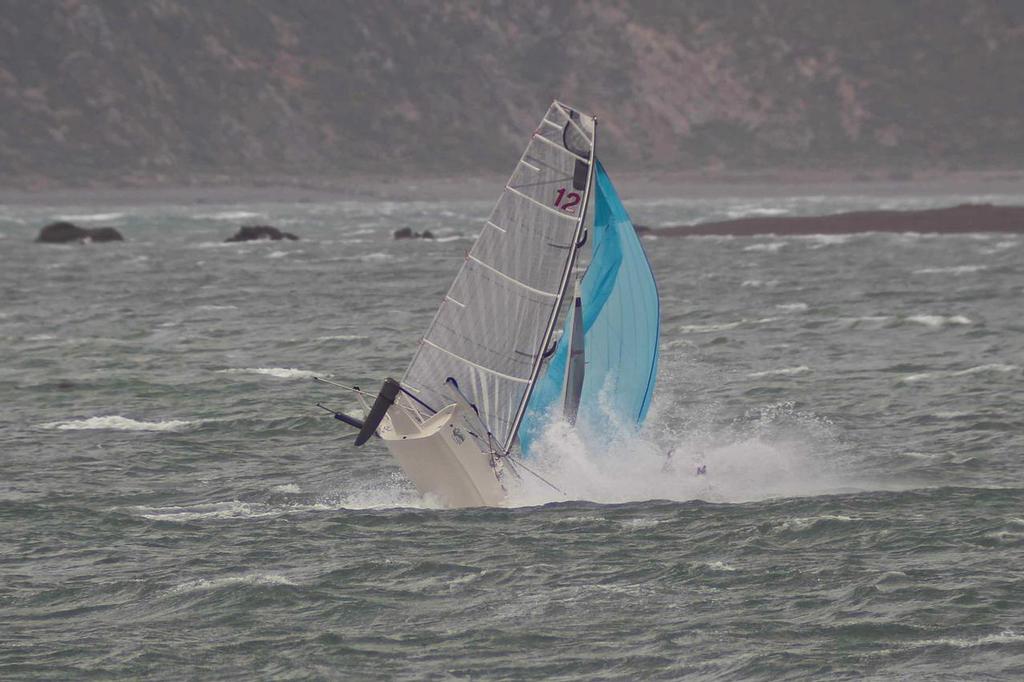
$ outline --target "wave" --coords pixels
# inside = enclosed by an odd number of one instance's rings
[[[1018,365],[995,363],[980,365],[951,373],[954,376],[963,376],[987,373],[1009,373],[1018,371],[1021,369]]]
[[[808,310],[808,304],[801,302],[795,302],[793,303],[777,304],[774,306],[778,309],[791,312],[800,312]]]
[[[132,419],[117,415],[94,417],[82,419],[41,424],[40,428],[59,430],[110,430],[133,431],[175,431],[192,425],[196,422],[183,420],[170,420],[151,422]]]
[[[358,260],[369,263],[378,263],[392,261],[396,260],[396,256],[381,252],[373,252],[375,253],[366,254],[358,257]]]
[[[802,365],[801,366],[756,372],[747,374],[748,378],[760,378],[772,376],[794,376],[806,374],[812,371],[809,367]]]
[[[823,514],[818,516],[808,517],[799,517],[788,519],[782,522],[778,527],[779,531],[798,532],[812,529],[819,526],[834,523],[847,523],[859,520],[852,517],[841,515]]]
[[[743,251],[748,251],[752,252],[757,251],[771,252],[774,253],[786,246],[786,242],[782,241],[778,241],[776,242],[771,242],[755,244],[743,248]]]
[[[909,649],[914,649],[936,647],[945,647],[959,649],[964,649],[1001,644],[1016,644],[1024,642],[1024,635],[1008,630],[997,634],[984,635],[979,637],[969,638],[957,637],[941,638],[904,642],[900,648],[890,649],[880,652],[882,654],[900,654]]]
[[[777,317],[768,317],[753,320],[744,318],[738,321],[722,323],[716,323],[701,325],[681,325],[677,330],[682,333],[706,333],[730,330],[745,325],[753,325],[766,324],[781,319]]]
[[[961,265],[959,266],[937,267],[914,270],[912,274],[949,274],[958,275],[972,273],[982,271],[989,268],[985,265]]]
[[[366,339],[367,337],[362,335],[344,334],[339,335],[329,335],[316,337],[314,340],[319,341],[353,341]]]
[[[125,217],[125,214],[120,212],[110,212],[108,213],[96,213],[70,214],[57,216],[57,219],[72,222],[103,222],[114,221]]]
[[[1012,364],[992,363],[954,371],[939,371],[915,373],[904,376],[899,379],[899,383],[914,383],[945,378],[966,377],[987,374],[1006,374],[1020,371],[1020,366]]]
[[[315,376],[330,376],[330,375],[318,372],[293,368],[282,368],[276,367],[262,368],[233,368],[217,370],[218,373],[233,374],[252,374],[265,375],[284,379],[311,378]]]
[[[908,316],[906,321],[926,326],[932,329],[938,329],[950,325],[969,325],[973,324],[972,320],[962,315],[954,315],[950,316],[923,314]]]
[[[257,218],[266,219],[266,214],[240,210],[230,210],[217,212],[194,214],[189,218],[199,220],[213,220],[236,221]]]
[[[260,586],[274,586],[278,585],[295,586],[295,582],[283,575],[271,573],[253,573],[243,575],[209,579],[197,579],[188,581],[175,586],[169,590],[173,593],[186,593],[212,590],[239,585]]]

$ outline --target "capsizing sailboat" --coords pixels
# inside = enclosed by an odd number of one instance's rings
[[[650,405],[658,363],[659,307],[655,280],[642,245],[608,175],[596,157],[597,119],[555,100],[537,126],[502,193],[422,339],[402,380],[388,378],[371,405],[356,388],[368,411],[362,420],[330,409],[337,418],[358,429],[357,447],[378,436],[419,491],[450,507],[501,506],[505,501],[508,476],[539,475],[528,465],[544,427],[553,419],[564,419],[592,437],[603,438],[612,431],[641,426]],[[564,330],[555,342],[559,320],[565,319]]]

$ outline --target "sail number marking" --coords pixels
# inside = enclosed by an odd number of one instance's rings
[[[557,191],[555,200],[553,206],[569,213],[574,213],[581,200],[580,194],[576,192],[567,192],[567,188],[561,188]]]

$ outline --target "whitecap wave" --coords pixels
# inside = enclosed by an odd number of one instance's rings
[[[261,586],[275,586],[280,585],[293,586],[297,584],[283,575],[271,573],[253,573],[241,575],[206,579],[196,579],[182,583],[171,588],[171,593],[184,593],[213,590],[238,585]]]
[[[240,210],[229,210],[210,213],[201,213],[190,216],[192,219],[201,220],[213,220],[232,221],[247,220],[257,218],[266,219],[266,214]]]
[[[69,214],[57,216],[57,219],[72,222],[103,222],[114,221],[123,218],[126,214],[119,212],[109,212],[107,213],[97,213]]]
[[[792,303],[778,304],[775,307],[778,309],[791,312],[799,312],[806,311],[809,307],[807,303],[799,302]]]
[[[731,330],[744,325],[755,325],[766,324],[777,321],[781,318],[775,317],[768,317],[751,320],[745,318],[738,321],[721,323],[715,323],[699,325],[681,325],[677,330],[682,333],[706,333]]]
[[[741,283],[741,287],[746,288],[774,288],[779,284],[779,280],[775,279],[766,281],[760,280],[752,279],[750,280],[745,280]]]
[[[956,315],[948,316],[929,314],[919,314],[910,316],[906,318],[908,322],[919,324],[933,329],[937,329],[951,325],[970,325],[974,323],[968,318],[962,315]]]
[[[755,372],[746,375],[750,378],[759,378],[775,376],[795,376],[810,373],[811,369],[804,365],[800,366]]]
[[[250,374],[265,375],[277,378],[288,379],[311,378],[315,376],[331,376],[328,374],[312,371],[293,368],[265,367],[258,368],[233,368],[218,370],[218,373],[231,374]]]
[[[999,373],[1011,373],[1021,370],[1020,366],[1012,364],[991,363],[972,367],[959,371],[953,372],[953,376],[966,376],[978,374]]]
[[[786,246],[786,242],[780,241],[775,242],[771,242],[754,244],[743,248],[743,251],[752,252],[770,252],[772,253],[777,252],[781,249]]]
[[[373,252],[375,253],[366,254],[358,257],[358,260],[369,263],[378,263],[392,261],[396,259],[393,255],[381,252]]]
[[[117,415],[113,415],[41,424],[41,428],[60,430],[109,430],[132,431],[173,431],[185,428],[196,422],[181,420],[169,420],[152,422],[137,420]]]
[[[826,522],[836,522],[845,523],[857,520],[852,517],[841,515],[824,514],[811,517],[797,517],[785,520],[778,527],[780,531],[799,532],[804,531]]]
[[[353,341],[366,339],[367,337],[362,335],[346,334],[342,334],[338,335],[332,335],[320,336],[315,338],[316,341]]]
[[[938,267],[918,269],[913,271],[913,274],[946,274],[959,275],[972,273],[982,271],[989,268],[985,265],[959,265],[961,266]]]

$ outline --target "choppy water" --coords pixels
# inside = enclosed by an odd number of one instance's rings
[[[645,434],[587,452],[570,433],[550,433],[540,467],[570,498],[529,482],[514,491],[512,510],[443,511],[416,497],[380,446],[352,449],[350,432],[312,404],[355,405],[310,381],[314,372],[371,387],[401,372],[487,211],[490,203],[343,203],[266,205],[0,206],[0,405],[0,678],[21,678],[412,678],[763,679],[804,678],[1011,679],[1024,675],[1024,395],[1023,238],[1008,235],[654,239],[647,242],[663,297],[662,371]],[[742,215],[946,205],[968,197],[808,197],[642,201],[629,206],[638,222],[655,225]],[[47,246],[30,243],[40,225],[59,216],[121,228],[129,242],[103,245]],[[240,222],[269,222],[300,234],[301,242],[223,244]],[[406,225],[439,233],[439,241],[392,242],[390,231]],[[1023,196],[988,199],[1024,204]]]

